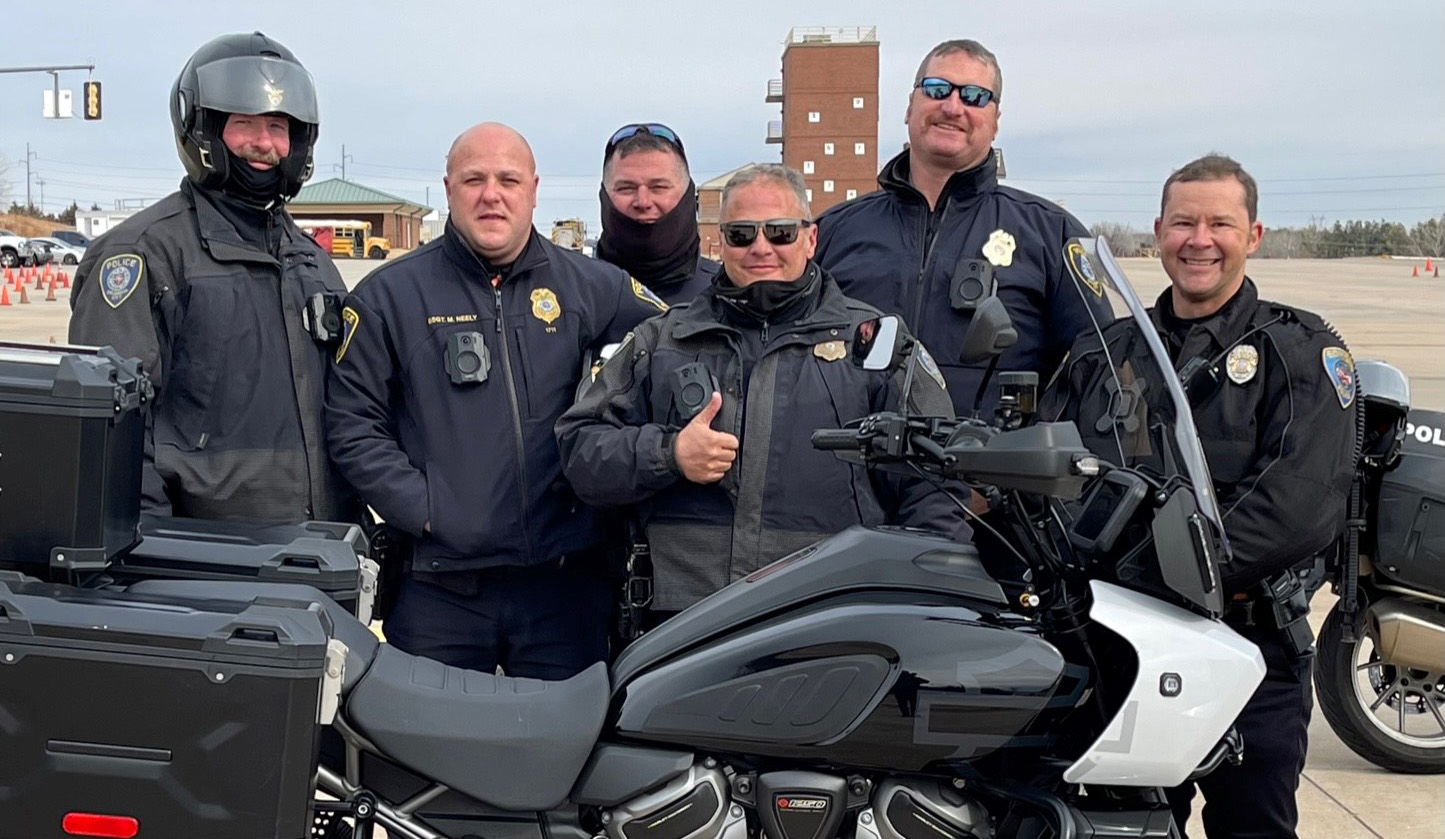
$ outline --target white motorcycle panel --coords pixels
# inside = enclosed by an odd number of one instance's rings
[[[1136,680],[1117,715],[1085,753],[1062,776],[1069,783],[1138,786],[1174,786],[1186,780],[1224,735],[1264,678],[1265,664],[1258,648],[1223,623],[1211,620],[1146,595],[1104,582],[1092,581],[1091,619],[1117,633],[1132,645],[1140,662]]]

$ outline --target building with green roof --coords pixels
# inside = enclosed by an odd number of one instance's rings
[[[387,237],[392,248],[411,249],[420,245],[421,219],[432,211],[430,207],[348,180],[331,178],[306,184],[288,205],[291,215],[298,219],[341,219],[370,222],[373,235]]]

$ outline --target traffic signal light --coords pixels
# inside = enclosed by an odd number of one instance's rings
[[[86,81],[83,87],[83,112],[85,120],[99,120],[102,116],[101,91],[101,83],[96,81]]]

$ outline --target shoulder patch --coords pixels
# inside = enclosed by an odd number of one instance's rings
[[[1348,409],[1355,399],[1355,366],[1352,358],[1347,351],[1339,347],[1327,347],[1322,350],[1322,360],[1325,371],[1338,396],[1342,409]]]
[[[921,343],[918,345],[919,355],[919,364],[928,375],[938,384],[940,388],[946,391],[947,387],[946,382],[941,371],[936,362],[926,348]]]
[[[143,259],[139,255],[127,253],[111,256],[102,262],[97,271],[102,293],[106,303],[114,310],[128,299],[140,284],[144,269]]]
[[[659,297],[650,289],[635,278],[629,277],[632,292],[634,296],[656,307],[661,311],[668,311],[668,304]]]
[[[337,350],[335,357],[335,362],[340,364],[359,325],[360,318],[358,313],[354,308],[347,306],[342,309],[343,334],[341,343]]]
[[[1104,286],[1093,271],[1084,248],[1076,242],[1071,242],[1066,245],[1064,253],[1065,261],[1070,271],[1077,280],[1088,288],[1098,297],[1102,298],[1104,294]]]

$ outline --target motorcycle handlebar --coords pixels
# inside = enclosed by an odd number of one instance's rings
[[[860,439],[857,431],[850,429],[820,429],[812,432],[811,443],[815,449],[824,450],[856,450],[860,448]]]

